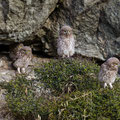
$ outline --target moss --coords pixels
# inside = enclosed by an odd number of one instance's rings
[[[36,87],[34,86],[33,81],[26,80],[24,76],[21,76],[14,80],[13,80],[5,86],[8,92],[6,96],[7,102],[10,109],[15,117],[16,120],[20,119],[20,120],[24,119],[25,120],[35,120],[40,115],[42,120],[98,120],[116,120],[120,119],[120,86],[119,79],[115,82],[114,87],[112,90],[108,88],[104,89],[101,87],[99,83],[97,78],[99,69],[99,66],[93,61],[82,61],[71,59],[70,60],[66,59],[67,60],[55,60],[48,63],[45,63],[40,67],[36,69],[35,68],[37,80],[33,80],[44,84],[45,88],[49,88],[50,89],[52,94],[51,96],[46,98],[45,96],[35,97],[35,91]]]

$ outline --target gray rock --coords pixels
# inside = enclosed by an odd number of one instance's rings
[[[120,21],[119,23],[120,19],[120,11],[119,7],[120,5],[120,1],[116,0],[109,0],[108,5],[107,3],[104,7],[103,5],[103,10],[101,12],[100,21],[98,29],[98,38],[102,38],[101,40],[99,39],[99,46],[103,52],[103,54],[105,58],[111,56],[115,56],[115,55],[119,57],[120,55]]]
[[[92,57],[104,60],[110,56],[120,56],[120,21],[120,10],[119,8],[120,4],[120,0],[0,0],[0,44],[10,44],[14,42],[32,41],[33,50],[40,51],[45,53],[49,55],[56,56],[56,41],[58,37],[58,33],[61,26],[66,24],[71,26],[73,28],[74,34],[76,38],[76,48],[75,50],[77,54],[80,54],[88,57]]]
[[[100,14],[100,0],[91,0],[91,2],[86,0],[81,1],[79,0],[65,0],[67,1],[60,2],[57,9],[53,12],[53,13],[47,20],[43,28],[44,32],[45,30],[46,35],[45,35],[41,38],[41,42],[42,40],[45,41],[46,39],[46,43],[42,42],[43,46],[46,46],[47,43],[47,47],[44,47],[43,50],[49,54],[55,54],[56,48],[56,41],[58,37],[58,32],[62,25],[67,24],[71,26],[72,26],[74,33],[76,37],[76,53],[79,54],[90,57],[93,57],[98,58],[103,60],[104,58],[100,50],[98,43],[97,35],[97,31],[99,23]],[[98,2],[99,4],[97,4]]]
[[[40,44],[45,47],[43,47],[43,51],[51,55],[55,55],[56,49],[56,40],[58,37],[58,32],[61,26],[65,24],[66,24],[70,25],[73,29],[76,37],[76,53],[79,54],[89,57],[92,57],[104,60],[110,56],[116,56],[114,55],[120,56],[120,40],[119,36],[120,30],[120,8],[119,10],[120,1],[116,0],[68,0],[59,2],[57,7],[47,20],[42,30],[47,34],[42,36],[44,37],[40,37],[40,41],[44,41]],[[38,33],[38,38],[39,36],[39,31]]]
[[[99,0],[82,0],[82,2],[85,7],[95,4],[97,2],[99,2]]]
[[[105,14],[104,18],[105,17],[107,22],[109,23],[112,28],[114,28],[114,29],[119,35],[120,31],[120,8],[119,10],[120,6],[120,1],[118,0],[110,0],[110,2],[106,5],[104,9]]]
[[[54,9],[58,0],[22,0],[0,0],[0,43],[5,44],[5,43],[14,42],[20,42],[28,39],[32,39],[32,35],[41,27],[46,20],[50,14]]]
[[[0,83],[4,82],[8,82],[16,76],[15,71],[13,70],[9,70],[3,69],[1,70],[0,71]]]

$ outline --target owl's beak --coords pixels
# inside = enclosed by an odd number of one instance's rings
[[[70,31],[68,31],[68,35],[70,35]]]
[[[69,36],[70,34],[69,30],[68,32],[67,30],[66,35]]]
[[[68,35],[68,32],[66,32],[66,35]]]

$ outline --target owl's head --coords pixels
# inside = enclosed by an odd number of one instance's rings
[[[19,45],[18,43],[18,48],[20,49],[25,46],[21,43]]]
[[[119,58],[118,60],[116,57],[112,57],[110,58],[106,61],[106,62],[111,69],[118,69],[118,67],[120,64]]]
[[[28,46],[24,46],[24,48],[23,49],[27,51],[31,51],[31,48]]]
[[[26,50],[23,48],[21,48],[19,52],[21,55],[26,55]]]
[[[69,37],[73,34],[72,29],[70,26],[64,25],[66,26],[63,26],[60,30],[60,36]]]
[[[24,46],[24,50],[26,51],[26,54],[31,54],[32,53],[32,49],[28,46]]]

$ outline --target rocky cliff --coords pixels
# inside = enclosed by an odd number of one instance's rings
[[[58,37],[58,32],[61,26],[65,24],[69,25],[73,28],[76,39],[76,53],[89,57],[92,57],[104,60],[109,56],[113,56],[115,55],[120,56],[120,40],[119,36],[120,30],[120,1],[118,0],[0,0],[0,44],[11,44],[15,42],[24,42],[28,41],[28,43],[32,46],[34,50],[42,51],[50,55],[56,55],[56,40]]]

